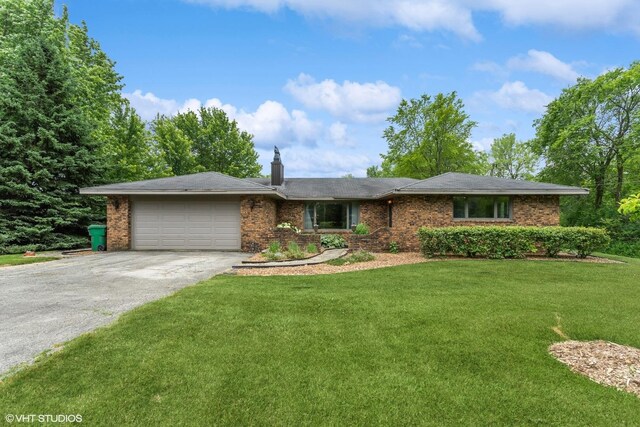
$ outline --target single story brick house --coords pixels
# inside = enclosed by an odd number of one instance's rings
[[[285,178],[280,155],[276,152],[270,178],[237,178],[214,172],[84,188],[79,193],[87,195],[102,195],[107,197],[107,250],[238,250],[253,252],[263,249],[272,241],[288,242],[294,240],[301,244],[318,243],[321,233],[343,233],[351,247],[377,251],[387,250],[391,241],[397,242],[402,250],[418,250],[416,231],[421,226],[439,227],[457,225],[527,225],[542,226],[559,224],[559,197],[565,195],[586,195],[588,190],[576,187],[457,173],[448,173],[422,180],[406,178]],[[350,230],[358,223],[366,223],[372,231],[367,235],[356,235]],[[286,221],[304,231],[299,234],[276,226]]]

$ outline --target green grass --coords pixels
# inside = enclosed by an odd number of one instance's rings
[[[42,256],[34,257],[25,257],[21,254],[15,254],[11,255],[0,255],[0,267],[28,264],[50,261],[58,259],[57,257],[46,257]]]
[[[9,378],[0,387],[0,414],[82,414],[84,423],[95,425],[475,425],[640,425],[640,398],[606,387],[573,373],[547,353],[548,345],[561,339],[550,329],[558,324],[574,340],[604,339],[640,348],[640,260],[629,260],[629,264],[602,264],[511,260],[507,261],[447,261],[334,275],[293,277],[246,277],[220,276],[125,314],[116,324],[67,343],[66,348]]]

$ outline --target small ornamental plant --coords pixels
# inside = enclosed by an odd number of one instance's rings
[[[334,266],[339,266],[371,261],[375,259],[374,255],[366,251],[357,251],[347,256],[327,261],[327,264]]]
[[[363,223],[360,223],[355,227],[354,234],[363,235],[368,235],[370,231],[369,227],[367,224]]]
[[[346,240],[341,236],[336,234],[327,234],[321,236],[321,245],[327,249],[346,248],[347,244]]]
[[[300,249],[299,245],[295,242],[291,241],[292,242],[288,242],[287,247],[286,254],[287,258],[292,259],[302,259],[306,257],[305,253]]]

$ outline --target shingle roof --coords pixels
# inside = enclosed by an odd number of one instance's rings
[[[150,194],[270,194],[278,197],[297,200],[364,199],[375,199],[400,194],[503,194],[507,195],[528,194],[566,195],[573,194],[588,194],[588,190],[582,188],[543,183],[457,173],[447,173],[423,180],[417,180],[409,178],[287,178],[281,186],[271,186],[268,178],[251,178],[239,179],[215,172],[206,172],[197,174],[107,185],[81,189],[79,193],[89,195]]]
[[[106,185],[81,189],[80,194],[133,194],[156,193],[217,193],[234,194],[277,193],[273,187],[264,185],[248,180],[241,179],[215,172],[204,172],[195,174],[124,183]]]
[[[468,174],[450,172],[423,180],[415,182],[398,189],[396,193],[401,194],[405,193],[420,194],[509,194],[513,195],[520,194],[560,195],[581,194],[588,194],[588,190],[583,188],[568,186],[545,183]]]
[[[410,178],[289,178],[284,181],[283,185],[277,187],[278,191],[289,199],[374,199],[394,191],[395,189],[418,181]],[[247,178],[246,180],[265,185],[269,184],[269,178]]]

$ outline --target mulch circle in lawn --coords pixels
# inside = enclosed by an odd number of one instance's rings
[[[555,358],[569,366],[572,371],[586,376],[597,383],[614,387],[620,390],[632,393],[640,397],[640,349],[600,340],[595,341],[567,341],[554,344],[549,347],[549,351]]]

